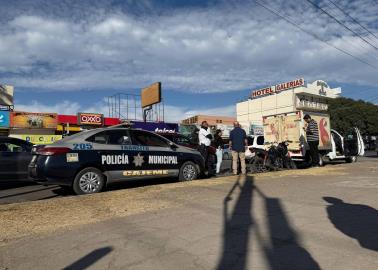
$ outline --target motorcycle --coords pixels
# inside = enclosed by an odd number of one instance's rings
[[[263,149],[253,147],[248,149],[252,152],[252,156],[248,161],[248,167],[250,172],[255,173],[259,173],[267,171],[268,169],[266,165],[266,163],[267,151]]]
[[[288,150],[288,145],[292,142],[287,140],[287,141],[280,142],[276,148],[277,149],[281,168],[294,169],[296,169],[296,165],[294,161],[291,159],[290,154]]]
[[[269,146],[268,150],[264,150],[255,148],[249,149],[254,155],[249,162],[250,172],[263,172],[269,170],[274,171],[284,169],[284,168],[289,169],[296,169],[295,162],[291,158],[288,150],[288,146],[291,141],[284,141],[277,144],[275,143],[265,143]]]

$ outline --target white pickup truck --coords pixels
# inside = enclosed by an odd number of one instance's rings
[[[300,111],[296,111],[291,113],[281,114],[264,117],[263,121],[265,142],[276,143],[286,141],[290,141],[288,148],[291,158],[296,161],[308,162],[310,158],[309,151],[309,147],[306,140],[306,135],[304,130],[305,124],[303,117],[305,114],[309,114],[318,124],[319,130],[319,145],[320,165],[324,165],[324,162],[335,160],[344,160],[348,162],[353,162],[357,160],[357,156],[361,156],[364,155],[364,145],[363,140],[359,131],[357,128],[352,128],[344,137],[334,130],[331,130],[330,125],[330,118],[328,114],[324,113],[320,113]]]

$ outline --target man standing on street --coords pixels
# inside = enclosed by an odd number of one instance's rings
[[[229,145],[232,152],[233,165],[232,166],[234,175],[237,175],[238,167],[238,160],[240,157],[241,166],[241,170],[242,174],[246,174],[246,170],[245,155],[246,146],[248,145],[246,132],[241,128],[239,122],[235,121],[237,122],[234,122],[234,128],[230,133],[230,140]]]
[[[209,130],[208,123],[205,121],[203,121],[200,128],[198,136],[199,142],[199,151],[204,158],[206,166],[207,166],[208,174],[210,177],[214,173],[212,168],[213,164],[211,164],[208,155],[208,149],[211,143],[212,136]]]
[[[303,119],[307,123],[307,127],[304,127],[305,133],[306,131],[307,142],[310,148],[310,154],[312,162],[312,166],[315,167],[319,167],[319,161],[320,163],[319,157],[319,153],[318,149],[319,143],[319,132],[318,125],[316,121],[312,119],[310,115],[306,114]]]

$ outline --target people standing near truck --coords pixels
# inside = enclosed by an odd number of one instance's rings
[[[213,144],[216,149],[217,162],[216,167],[216,174],[219,174],[222,162],[223,156],[223,151],[224,143],[222,137],[222,131],[219,129],[217,129],[215,133],[214,138]]]
[[[303,119],[307,123],[307,127],[303,127],[306,133],[307,144],[308,143],[310,150],[310,154],[312,162],[312,166],[315,167],[319,167],[319,161],[320,163],[319,157],[319,153],[318,149],[319,143],[319,130],[317,122],[313,119],[312,119],[310,115],[306,114]]]
[[[245,152],[246,148],[248,144],[246,132],[241,128],[239,122],[235,121],[237,122],[234,122],[234,128],[230,133],[230,149],[232,152],[232,159],[233,161],[232,166],[234,175],[237,175],[238,171],[238,161],[240,157],[241,168],[241,172],[242,174],[246,174]]]
[[[207,166],[208,172],[209,174],[213,174],[214,172],[211,173],[212,169],[212,164],[210,164],[208,156],[208,149],[211,144],[212,136],[209,129],[208,123],[205,121],[204,120],[201,124],[201,128],[200,128],[198,137],[199,139],[199,151],[204,158],[205,159],[205,163]]]

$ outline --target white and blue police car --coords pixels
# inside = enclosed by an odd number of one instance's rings
[[[64,187],[71,187],[76,194],[87,194],[100,192],[105,186],[117,181],[125,181],[137,179],[169,177],[177,177],[181,181],[188,181],[197,179],[203,174],[205,166],[204,159],[198,151],[178,145],[159,135],[143,130],[128,128],[115,128],[100,128],[81,132],[68,137],[39,149],[33,153],[33,157],[29,167],[29,175],[35,182],[45,185],[55,184]]]

